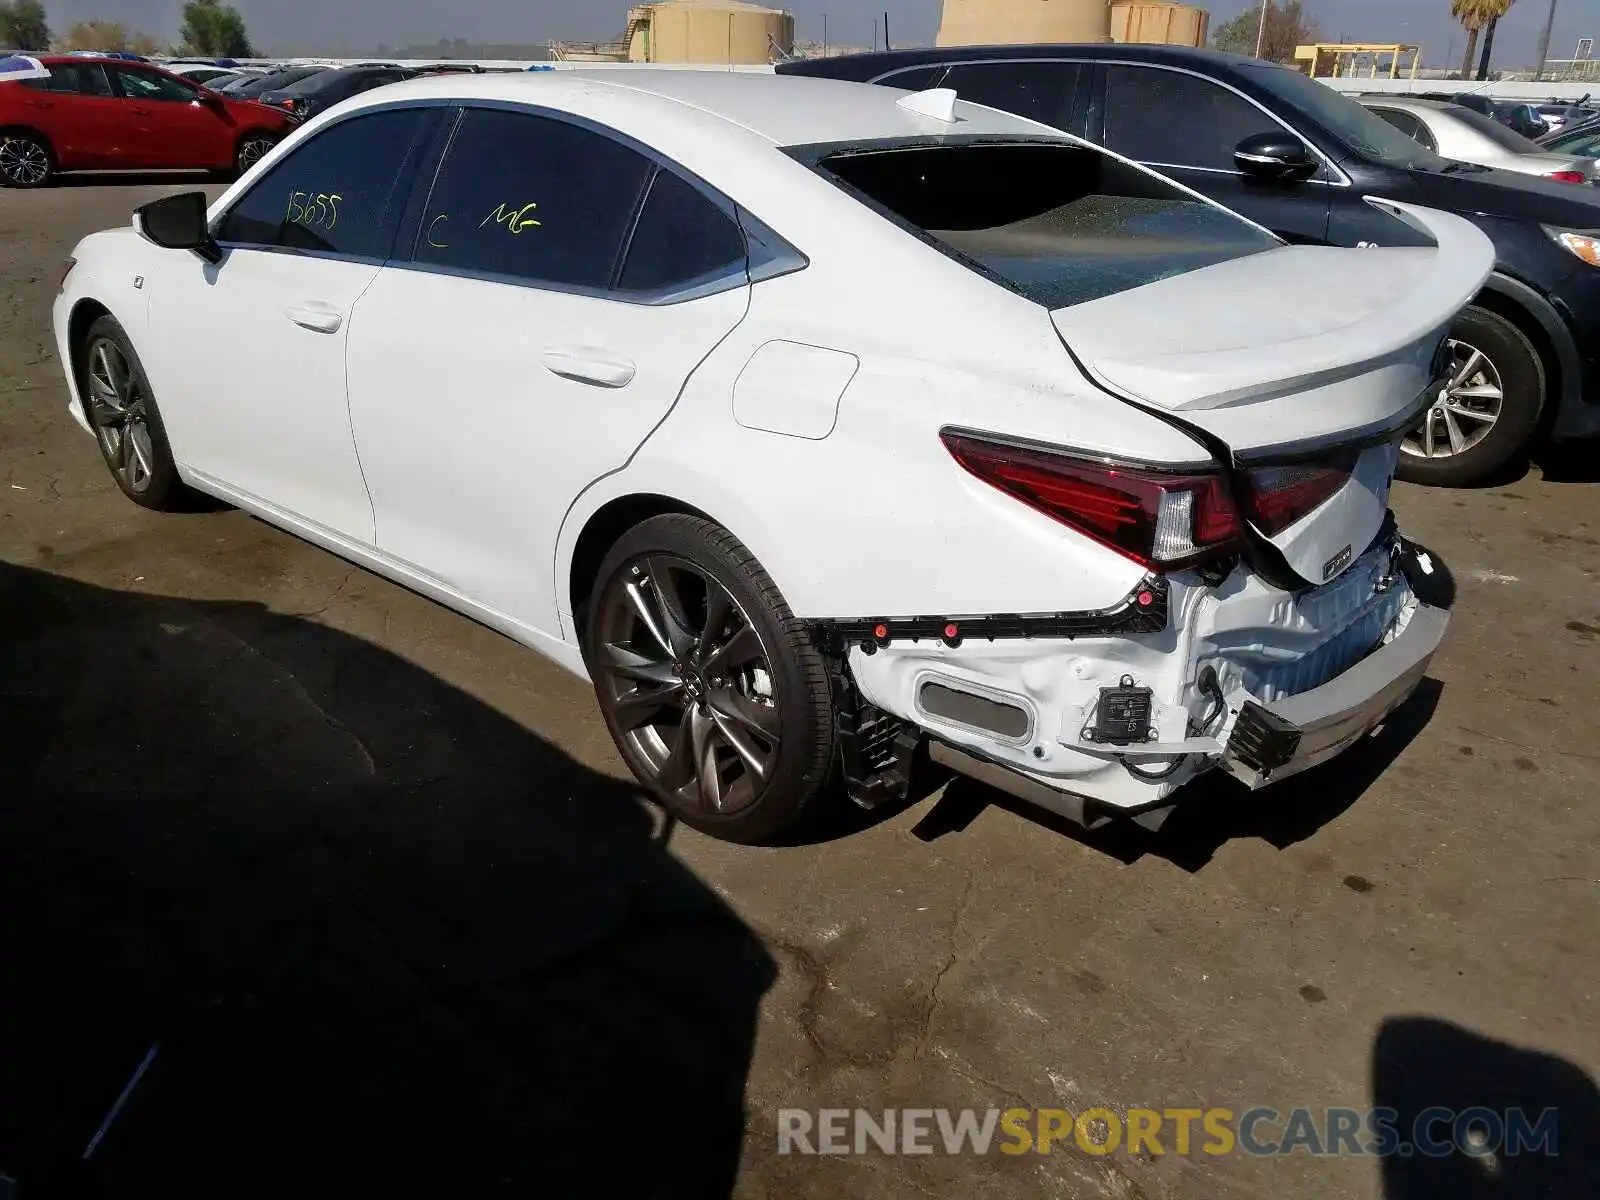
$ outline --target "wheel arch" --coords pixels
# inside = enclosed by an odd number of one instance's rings
[[[674,514],[697,517],[720,524],[715,517],[694,505],[670,496],[647,492],[632,492],[609,499],[586,518],[575,540],[565,580],[565,598],[568,602],[563,618],[570,613],[575,640],[581,645],[588,616],[588,602],[605,556],[626,531],[653,517]]]
[[[1508,321],[1527,337],[1539,355],[1546,375],[1546,393],[1539,426],[1544,429],[1554,420],[1559,409],[1573,400],[1583,377],[1577,347],[1558,311],[1542,294],[1521,281],[1495,272],[1471,303]]]

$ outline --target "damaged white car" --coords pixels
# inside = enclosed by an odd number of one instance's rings
[[[1381,722],[1420,682],[1449,619],[1428,557],[1398,536],[1387,503],[1401,435],[1442,389],[1444,329],[1491,271],[1491,244],[1463,219],[1394,204],[1437,248],[1351,250],[1295,247],[1139,167],[1037,124],[938,94],[736,72],[574,72],[424,79],[372,92],[305,125],[208,209],[197,194],[166,198],[78,247],[54,314],[73,407],[129,497],[158,509],[205,491],[449,605],[593,680],[605,721],[633,772],[671,811],[709,834],[743,842],[778,837],[837,785],[868,806],[903,794],[913,751],[926,740],[939,760],[1083,820],[1160,811],[1187,781],[1216,768],[1264,785],[1331,757]]]

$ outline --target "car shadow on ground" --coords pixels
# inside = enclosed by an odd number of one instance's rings
[[[754,933],[671,855],[636,790],[593,772],[492,709],[388,652],[324,627],[248,604],[200,603],[119,593],[0,563],[0,912],[0,1171],[20,1181],[20,1196],[485,1194],[728,1196],[736,1174],[744,1125],[743,1099],[758,1011],[776,966]]]
[[[123,172],[105,172],[73,173],[57,175],[47,183],[50,188],[59,188],[121,186],[155,186],[192,184],[197,186],[218,181],[210,171],[127,171]]]
[[[1521,1200],[1591,1200],[1600,1194],[1600,1092],[1585,1071],[1565,1059],[1508,1045],[1434,1018],[1400,1017],[1383,1022],[1373,1046],[1372,1081],[1374,1107],[1394,1110],[1393,1128],[1402,1146],[1410,1142],[1413,1152],[1387,1155],[1381,1164],[1384,1200]],[[1534,1135],[1509,1145],[1505,1131],[1520,1119]],[[1448,1145],[1454,1138],[1470,1146],[1475,1123],[1485,1139],[1469,1154]],[[1552,1109],[1548,1125],[1539,1124]],[[1467,1115],[1474,1108],[1488,1112]]]
[[[1093,830],[966,778],[955,778],[917,827],[917,835],[928,841],[964,829],[988,806],[1000,808],[1130,865],[1151,854],[1192,873],[1203,870],[1226,842],[1254,837],[1282,850],[1306,840],[1354,806],[1431,720],[1444,688],[1437,681],[1425,678],[1412,697],[1364,740],[1333,760],[1277,785],[1255,792],[1220,772],[1205,776],[1177,794],[1181,801],[1157,832],[1124,818]]]
[[[1544,481],[1554,483],[1600,483],[1600,438],[1580,441],[1548,446],[1537,454],[1536,459]]]

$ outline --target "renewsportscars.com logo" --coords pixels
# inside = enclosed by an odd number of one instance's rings
[[[1115,1153],[1269,1157],[1302,1153],[1313,1156],[1446,1157],[1457,1153],[1479,1158],[1559,1153],[1559,1110],[1547,1107],[1535,1116],[1519,1108],[1424,1108],[1406,1129],[1396,1109],[1296,1108],[1285,1113],[1263,1106],[1240,1111],[1224,1108],[1113,1109],[1096,1106],[1075,1114],[1065,1109],[888,1109],[875,1112],[861,1109],[779,1110],[777,1126],[778,1153],[788,1155],[927,1155],[1050,1154],[1058,1145],[1101,1157]]]

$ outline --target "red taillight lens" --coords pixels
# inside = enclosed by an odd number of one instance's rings
[[[1286,529],[1326,502],[1349,482],[1354,465],[1353,460],[1339,463],[1261,468],[1248,472],[1243,505],[1247,517],[1265,536],[1272,537]]]
[[[1242,530],[1221,473],[1169,473],[1153,469],[1104,463],[1045,450],[1019,447],[947,432],[940,436],[955,460],[970,473],[1042,513],[1155,570],[1174,570],[1231,550]]]
[[[1558,171],[1545,176],[1554,181],[1576,184],[1584,184],[1588,182],[1587,177],[1581,171]]]

